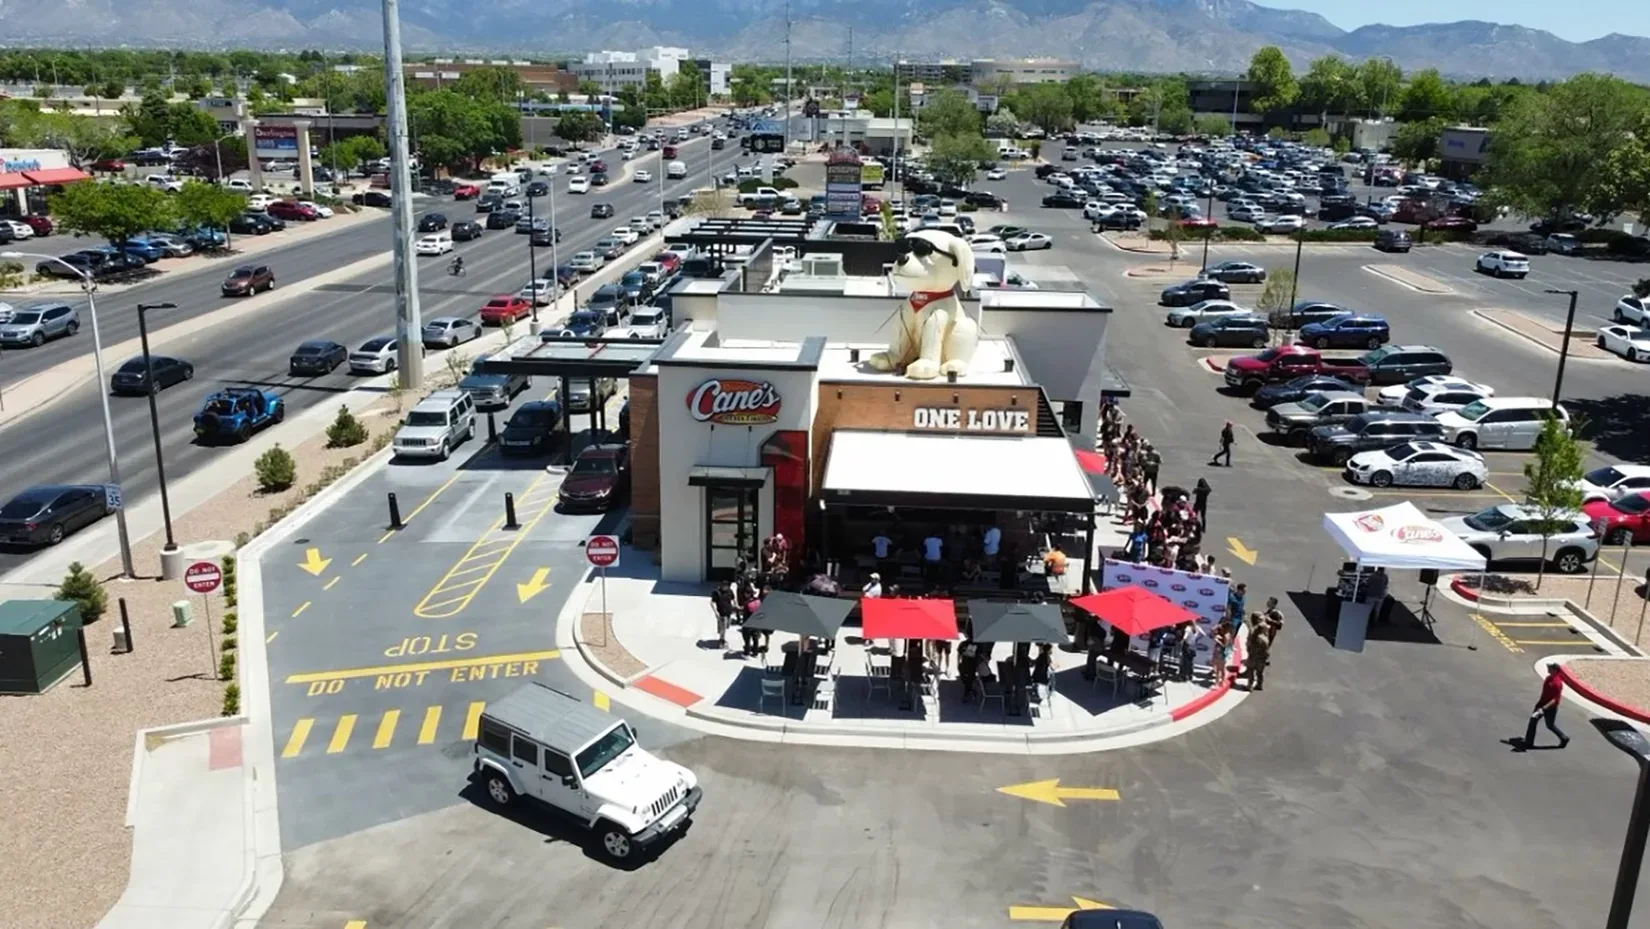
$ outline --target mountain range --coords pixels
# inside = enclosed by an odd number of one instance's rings
[[[794,61],[847,60],[851,48],[855,63],[911,58],[1055,57],[1100,70],[1229,74],[1243,70],[1254,50],[1278,44],[1298,66],[1330,52],[1356,60],[1386,56],[1407,70],[1434,67],[1453,77],[1556,79],[1584,71],[1606,71],[1633,81],[1650,83],[1650,38],[1615,34],[1579,44],[1522,26],[1470,21],[1400,27],[1373,24],[1347,32],[1316,13],[1263,7],[1245,0],[790,0],[791,50]],[[400,0],[403,45],[412,52],[513,54],[543,59],[603,48],[628,50],[657,45],[687,46],[696,54],[735,62],[783,60],[787,0]],[[381,0],[4,0],[0,0],[0,35],[6,45],[65,45],[359,49],[382,48]]]

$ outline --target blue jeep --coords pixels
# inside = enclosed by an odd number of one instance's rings
[[[195,432],[198,438],[210,442],[225,441],[244,442],[256,431],[283,420],[285,413],[284,400],[275,393],[254,388],[230,387],[209,395],[194,419]]]

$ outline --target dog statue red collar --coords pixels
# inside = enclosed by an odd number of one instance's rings
[[[946,291],[914,291],[908,295],[907,299],[914,311],[921,311],[928,303],[953,296],[954,291],[948,290]]]

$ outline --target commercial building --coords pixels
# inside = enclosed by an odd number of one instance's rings
[[[740,560],[757,563],[759,541],[778,531],[790,540],[794,559],[813,558],[849,583],[864,570],[875,526],[927,531],[959,524],[1001,526],[1005,552],[1034,553],[1052,537],[1070,554],[1092,551],[1095,502],[1106,490],[1085,472],[1076,452],[1093,450],[1101,397],[1127,392],[1103,364],[1109,310],[1085,293],[1035,290],[964,294],[963,309],[981,325],[982,338],[965,372],[925,382],[869,369],[868,358],[887,347],[904,294],[892,288],[885,271],[900,255],[895,242],[817,237],[805,220],[719,220],[692,218],[667,226],[665,239],[708,251],[704,276],[686,280],[667,295],[675,331],[655,345],[631,340],[523,339],[481,362],[484,370],[517,370],[542,376],[628,376],[632,545],[655,550],[667,582],[727,577]],[[781,281],[799,265],[813,280],[805,292],[786,292]],[[820,284],[821,267],[841,268],[839,291]],[[1089,559],[1077,554],[1071,572],[1079,580]]]
[[[681,63],[691,59],[687,48],[656,46],[634,52],[605,50],[587,53],[583,61],[569,64],[568,69],[580,81],[588,80],[597,84],[603,93],[615,94],[627,87],[643,87],[650,73],[657,75],[662,82],[667,83],[678,73]]]
[[[693,59],[694,63],[702,75],[704,92],[709,97],[720,97],[728,95],[731,91],[731,65],[725,62],[717,62],[710,59]]]
[[[969,85],[988,90],[1037,83],[1064,82],[1082,70],[1078,62],[1047,58],[1027,58],[1023,59],[977,59],[966,61],[951,59],[920,61],[900,60],[896,65],[896,75],[901,84],[917,82],[936,86]]]
[[[45,212],[45,194],[53,186],[89,179],[89,175],[70,165],[67,153],[56,149],[0,149],[0,215],[15,216]]]
[[[552,95],[576,90],[578,78],[569,71],[555,65],[508,59],[457,59],[439,58],[424,62],[407,63],[404,67],[405,80],[410,84],[439,89],[458,81],[466,72],[482,68],[504,68],[516,73],[525,89]]]
[[[911,147],[914,124],[911,119],[878,118],[863,112],[823,114],[813,121],[816,130],[809,139],[835,146],[846,145],[864,153],[875,155],[891,155],[896,149],[908,151]]]
[[[915,82],[936,85],[965,84],[972,80],[973,71],[971,62],[952,59],[917,61],[900,60],[896,64],[896,77],[899,83],[904,84]]]

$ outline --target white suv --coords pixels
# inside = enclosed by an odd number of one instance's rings
[[[1451,517],[1439,520],[1443,528],[1459,537],[1490,562],[1540,562],[1544,550],[1551,565],[1561,573],[1580,573],[1598,555],[1599,539],[1592,529],[1585,514],[1576,512],[1560,515],[1544,539],[1539,513],[1521,505],[1501,504],[1464,517]]]
[[[392,439],[396,457],[432,457],[446,461],[453,447],[475,436],[475,404],[470,394],[462,390],[451,389],[434,392],[414,406]]]
[[[1528,257],[1520,253],[1509,251],[1492,251],[1478,257],[1475,269],[1482,273],[1489,273],[1496,277],[1507,276],[1522,280],[1529,273],[1530,267]]]
[[[1620,298],[1614,309],[1614,317],[1617,322],[1631,322],[1643,325],[1650,322],[1650,313],[1647,309],[1645,300],[1633,294],[1628,294]]]
[[[524,798],[541,803],[581,824],[599,841],[601,851],[616,862],[626,862],[649,845],[686,826],[703,795],[695,774],[683,766],[660,759],[641,748],[631,725],[571,696],[537,682],[530,682],[501,700],[487,705],[480,718],[474,750],[473,771],[491,801],[502,808]]]
[[[1527,397],[1486,397],[1467,404],[1457,409],[1437,413],[1434,418],[1444,427],[1444,441],[1468,449],[1484,448],[1522,450],[1534,448],[1546,417],[1554,412],[1554,405],[1550,399]],[[1561,422],[1569,423],[1568,413],[1561,405],[1555,409]]]

